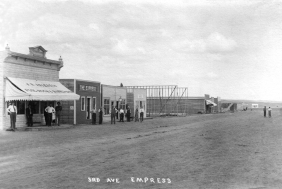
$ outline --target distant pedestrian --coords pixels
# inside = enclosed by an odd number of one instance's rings
[[[144,108],[142,106],[140,109],[140,122],[143,122],[144,114]]]
[[[120,122],[124,122],[124,111],[121,107],[119,112],[120,114]]]
[[[103,112],[101,107],[98,111],[99,111],[99,124],[102,124],[103,120]]]
[[[139,123],[139,112],[138,107],[136,107],[135,114],[135,122],[137,122],[138,121]]]
[[[60,126],[60,122],[61,116],[62,107],[60,103],[61,102],[57,102],[57,106],[55,107],[56,115],[56,119],[55,117],[57,125]]]
[[[267,109],[265,105],[263,109],[264,115],[264,117],[266,117],[266,113]]]
[[[113,106],[112,105],[111,112],[111,124],[114,122],[115,125],[116,113],[116,108]]]
[[[11,125],[10,129],[11,131],[15,131],[16,127],[16,120],[17,112],[17,108],[14,104],[14,102],[10,102],[8,107],[7,110],[7,111],[10,116],[10,121]]]
[[[271,116],[271,110],[272,110],[270,106],[268,109],[268,113],[269,119]]]
[[[30,104],[29,104],[27,109],[26,107],[26,115],[27,123],[28,127],[32,127],[33,125],[33,111]]]
[[[96,125],[96,109],[95,107],[92,111],[92,125]]]
[[[118,112],[119,114],[119,112],[117,107],[115,108],[116,114],[116,118],[118,121],[119,118]]]
[[[130,107],[128,105],[126,114],[127,118],[127,122],[130,122],[130,118],[131,114]]]

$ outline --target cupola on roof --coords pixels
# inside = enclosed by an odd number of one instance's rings
[[[47,50],[46,50],[41,46],[37,46],[33,47],[29,47],[29,52],[30,50],[29,54],[32,56],[34,56],[46,58],[46,54]]]

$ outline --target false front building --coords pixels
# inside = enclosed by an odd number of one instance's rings
[[[0,52],[0,126],[0,130],[2,130],[10,127],[10,118],[7,112],[8,102],[14,102],[17,109],[16,127],[25,127],[27,122],[25,112],[28,105],[31,105],[34,125],[45,125],[44,112],[44,108],[51,103],[55,107],[56,102],[67,101],[71,100],[74,101],[79,99],[79,95],[75,94],[65,87],[59,82],[59,74],[60,70],[63,66],[63,62],[61,58],[57,61],[48,59],[46,57],[46,51],[42,46],[30,47],[29,50],[29,54],[23,54],[10,51],[8,45],[5,50]]]

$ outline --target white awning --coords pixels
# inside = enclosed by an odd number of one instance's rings
[[[33,101],[31,100],[42,101],[58,101],[77,100],[81,97],[68,89],[59,82],[49,81],[32,80],[28,79],[16,78],[7,77],[6,82],[5,101],[20,100],[26,100]]]
[[[218,105],[210,100],[206,100],[206,104],[209,105],[213,106],[217,106]]]

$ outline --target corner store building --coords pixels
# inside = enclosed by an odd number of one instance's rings
[[[51,102],[54,106],[57,101],[72,100],[78,100],[80,96],[73,93],[62,85],[59,81],[59,74],[60,70],[63,66],[63,62],[61,58],[57,61],[48,59],[46,57],[46,51],[42,46],[30,47],[29,50],[29,54],[23,54],[10,51],[8,45],[5,50],[0,52],[0,130],[2,130],[10,127],[10,118],[6,111],[7,107],[8,101],[13,101],[17,107],[18,112],[16,124],[16,127],[26,127],[25,108],[31,103],[34,115],[33,118],[34,123],[43,124],[44,119],[43,114],[45,106]]]

